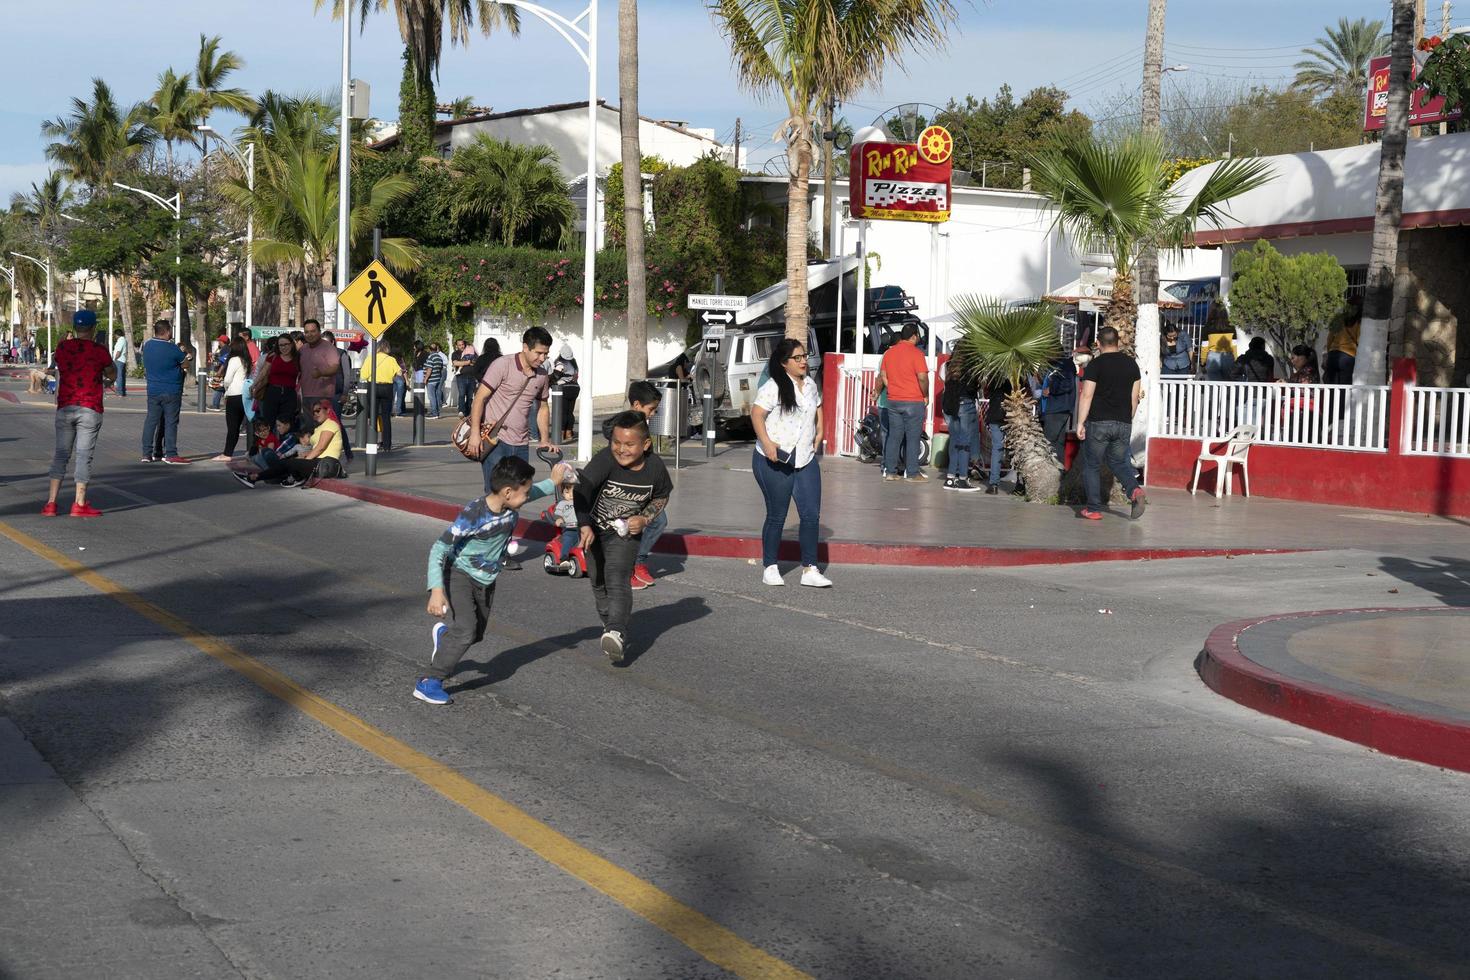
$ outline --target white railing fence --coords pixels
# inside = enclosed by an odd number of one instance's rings
[[[1149,416],[1150,437],[1190,439],[1221,439],[1242,424],[1257,427],[1257,444],[1370,452],[1387,452],[1389,386],[1367,386],[1203,381],[1190,379],[1160,379],[1155,384]]]
[[[1428,455],[1470,457],[1470,390],[1411,386],[1406,388],[1409,399],[1405,420],[1409,428],[1403,451],[1409,455]]]
[[[846,456],[857,455],[856,430],[863,416],[876,399],[877,373],[876,368],[863,369],[842,365],[837,410],[836,441],[836,454]]]

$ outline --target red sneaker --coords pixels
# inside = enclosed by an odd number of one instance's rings
[[[177,456],[169,456],[162,459],[163,463],[174,465],[188,465],[191,461],[185,458]]]
[[[42,507],[41,516],[52,517],[57,516],[58,512],[57,506],[54,501],[49,501]]]
[[[1087,520],[1096,521],[1101,520],[1103,515],[1098,511],[1087,508],[1083,508],[1078,514],[1079,518]]]
[[[652,583],[644,581],[635,571],[630,577],[630,587],[632,591],[640,591],[649,587]]]
[[[76,518],[90,518],[102,516],[102,512],[96,509],[89,504],[83,503],[74,503],[70,512],[70,516]]]
[[[633,579],[642,581],[647,588],[656,584],[655,579],[651,572],[645,564],[640,563],[635,566],[633,573]]]

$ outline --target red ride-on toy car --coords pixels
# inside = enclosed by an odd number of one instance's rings
[[[563,533],[561,529],[557,529],[547,544],[543,559],[544,568],[549,574],[562,575],[574,578],[587,576],[586,558],[581,547],[573,546],[566,555],[562,554]],[[549,524],[553,522],[552,509],[547,509],[540,517]]]

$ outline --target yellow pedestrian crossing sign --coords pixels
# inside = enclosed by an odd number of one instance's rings
[[[375,338],[381,338],[388,328],[414,305],[415,299],[391,274],[380,261],[375,260],[357,275],[338,298],[339,305],[346,310],[361,327]]]

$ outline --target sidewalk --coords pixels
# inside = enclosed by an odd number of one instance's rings
[[[1387,753],[1439,766],[1470,772],[1470,643],[1465,642],[1470,610],[1434,607],[1419,609],[1322,611],[1225,624],[1212,633],[1196,663],[1201,677],[1215,691],[1253,709]]]
[[[1229,555],[1352,547],[1396,553],[1440,553],[1449,548],[1470,555],[1470,525],[1451,519],[1235,496],[1224,499],[1169,490],[1152,490],[1147,514],[1137,523],[1115,509],[1100,523],[1078,520],[1073,508],[1031,503],[1009,495],[962,494],[943,490],[941,478],[924,485],[880,481],[879,469],[850,458],[823,458],[822,536],[825,562],[936,565],[1013,565],[1132,559]],[[702,443],[684,443],[681,469],[666,455],[676,488],[669,508],[670,526],[659,552],[725,557],[757,557],[765,507],[752,475],[750,444],[720,444],[713,459],[706,459]],[[482,492],[481,470],[446,443],[405,449],[380,457],[377,477],[365,478],[360,461],[349,481],[328,481],[323,488],[419,513],[444,516]],[[792,508],[781,558],[795,560],[796,514]],[[550,529],[531,529],[529,537],[547,537]]]

